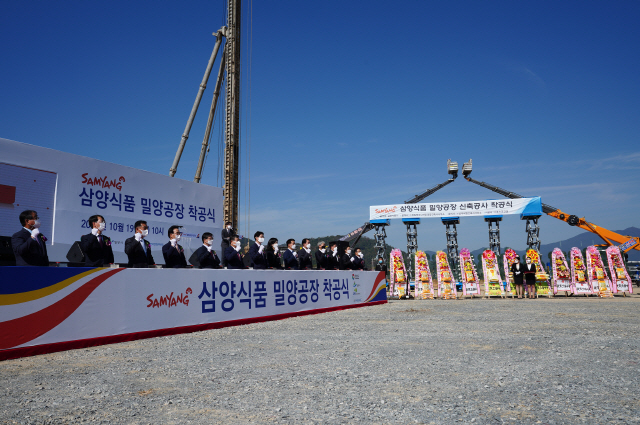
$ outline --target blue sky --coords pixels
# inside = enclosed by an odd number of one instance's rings
[[[474,177],[528,196],[541,196],[544,202],[613,230],[638,225],[640,202],[640,55],[640,2],[502,2],[440,1],[373,2],[326,1],[320,2],[276,1],[244,4],[242,140],[247,148],[242,157],[241,233],[260,229],[280,239],[347,233],[368,220],[368,206],[401,202],[446,179],[446,160],[474,160]],[[211,34],[225,22],[224,1],[181,2],[34,2],[4,2],[0,10],[0,97],[0,137],[61,150],[167,175],[215,40]],[[176,177],[193,180],[215,76],[210,80]],[[425,201],[490,200],[498,195],[459,179]],[[489,244],[485,222],[469,217],[459,225],[459,245],[473,249]],[[445,248],[444,226],[431,218],[419,225],[419,248],[433,250]],[[582,232],[550,217],[541,218],[541,240],[546,243],[570,237]],[[524,224],[514,216],[505,218],[501,227],[503,246],[525,247]],[[203,179],[204,184],[218,185],[216,148],[220,127],[218,123]],[[396,221],[388,230],[390,244],[406,246],[405,229]],[[250,224],[246,218],[250,199]]]

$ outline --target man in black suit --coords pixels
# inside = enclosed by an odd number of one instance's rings
[[[178,243],[181,238],[182,233],[180,230],[181,226],[173,225],[169,227],[168,233],[170,241],[162,247],[162,251],[165,262],[165,268],[184,268],[188,266],[184,254],[184,250]]]
[[[91,229],[91,233],[81,236],[80,246],[85,257],[85,267],[102,267],[114,262],[114,257],[110,238],[103,234],[106,227],[106,223],[103,216],[99,215],[94,215],[89,218],[88,223]]]
[[[355,248],[355,254],[353,264],[353,269],[356,270],[365,270],[365,263],[363,258],[363,254],[360,248]]]
[[[299,270],[299,265],[297,255],[295,251],[295,239],[289,239],[286,241],[288,249],[283,253],[284,265],[285,270]]]
[[[249,253],[254,269],[267,269],[267,262],[264,243],[264,233],[258,230],[254,235],[255,243],[250,246]]]
[[[230,246],[225,249],[224,255],[227,265],[227,269],[243,269],[245,268],[243,260],[241,255],[239,252],[241,248],[241,244],[238,235],[230,236]]]
[[[319,270],[325,270],[326,268],[326,246],[324,241],[319,241],[317,247],[318,245],[318,249],[315,253],[316,264],[316,268]]]
[[[313,269],[311,252],[310,245],[310,239],[304,238],[302,241],[302,245],[300,250],[298,251],[299,265],[300,270],[308,270]]]
[[[213,248],[213,243],[214,239],[212,234],[208,232],[204,232],[202,236],[203,246],[199,247],[195,252],[196,257],[199,263],[199,268],[216,269],[221,269],[220,260]]]
[[[340,270],[349,270],[354,269],[354,264],[353,266],[354,259],[351,255],[351,249],[348,245],[345,250],[345,253],[340,256],[340,262],[339,266]]]
[[[223,256],[222,261],[222,266],[226,266],[226,257],[225,253],[227,249],[230,245],[231,238],[236,235],[236,233],[232,226],[232,222],[225,222],[225,228],[222,230],[221,235],[222,240],[221,241],[221,251]]]
[[[338,254],[338,248],[336,243],[331,243],[330,248],[331,252],[327,254],[326,259],[326,270],[340,270],[340,258]]]
[[[144,239],[148,234],[148,226],[146,221],[138,220],[140,221],[135,222],[135,235],[125,240],[125,252],[127,255],[129,260],[128,267],[137,268],[147,268],[150,266],[155,264],[151,251],[150,243]]]
[[[39,232],[40,222],[36,211],[32,210],[25,210],[19,216],[20,223],[24,228],[12,235],[11,242],[16,261],[16,266],[50,266],[45,243],[47,239]]]

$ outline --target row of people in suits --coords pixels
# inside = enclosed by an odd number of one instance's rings
[[[37,212],[33,210],[24,210],[19,217],[22,228],[12,236],[11,242],[17,266],[48,266],[49,262],[46,245],[47,238],[39,232],[40,222]],[[102,267],[114,262],[114,257],[110,238],[103,233],[106,227],[104,216],[94,215],[89,218],[88,222],[91,232],[81,236],[80,247],[84,255],[85,267]],[[128,267],[139,268],[145,268],[155,264],[150,243],[145,239],[149,232],[147,222],[141,220],[134,223],[135,235],[125,240],[125,252],[128,257]],[[187,267],[184,250],[178,243],[181,237],[180,226],[170,226],[168,234],[170,241],[162,247],[166,267]],[[213,244],[213,234],[205,233],[202,238],[203,246],[197,251],[201,268],[221,268],[220,261],[212,248]]]
[[[254,241],[249,248],[250,266],[256,269],[269,269],[304,270],[313,268],[310,242],[309,238],[302,239],[302,247],[296,251],[296,243],[294,239],[286,240],[287,248],[281,255],[277,238],[272,238],[264,245],[264,232],[257,231],[254,236]],[[17,266],[48,266],[49,262],[45,243],[47,239],[39,232],[40,222],[36,211],[26,210],[21,213],[19,218],[23,228],[12,236],[12,244]],[[207,232],[202,235],[203,245],[194,252],[195,262],[199,268],[222,268],[225,264],[228,269],[242,269],[247,268],[240,253],[241,243],[233,229],[228,228],[223,231],[223,260],[219,258],[213,248],[213,235]],[[80,246],[85,258],[85,267],[102,267],[114,262],[111,239],[103,233],[106,227],[105,218],[100,215],[92,215],[88,221],[91,232],[81,237]],[[315,253],[316,268],[320,270],[365,270],[363,255],[360,248],[356,248],[353,257],[350,248],[340,255],[336,243],[331,243],[328,251],[325,242],[320,242]],[[150,231],[145,220],[139,220],[134,225],[135,232],[133,236],[125,240],[125,252],[128,257],[128,267],[143,268],[155,265],[150,243],[145,239]],[[183,268],[188,267],[183,248],[179,243],[182,235],[179,226],[171,226],[168,230],[169,241],[162,248],[166,268]]]
[[[287,239],[286,244],[286,249],[281,255],[277,238],[270,238],[265,246],[264,241],[264,233],[259,231],[254,234],[254,240],[249,249],[248,254],[251,259],[251,264],[254,269],[310,270],[314,268],[312,258],[315,257],[317,270],[365,270],[363,255],[359,247],[355,249],[354,255],[351,254],[351,248],[347,248],[343,254],[338,254],[338,247],[337,243],[331,243],[328,251],[325,241],[318,242],[316,251],[312,256],[310,239],[304,238],[298,250],[295,239]]]
[[[350,247],[343,254],[338,253],[338,245],[334,243],[330,244],[328,252],[326,243],[322,241],[318,243],[316,252],[312,255],[310,241],[307,237],[302,240],[302,246],[298,248],[294,239],[288,239],[286,243],[287,249],[281,254],[278,238],[270,238],[265,246],[264,232],[258,231],[254,234],[254,242],[250,244],[248,252],[242,257],[245,268],[252,267],[256,269],[277,269],[294,270],[298,269],[305,270],[314,268],[312,258],[315,257],[317,270],[344,270],[348,269],[359,270],[366,270],[362,251],[357,247],[352,256]],[[227,257],[236,257],[232,250],[239,252],[239,244],[238,237],[230,222],[226,222],[225,227],[221,232],[221,247],[223,254],[222,265],[227,265]]]

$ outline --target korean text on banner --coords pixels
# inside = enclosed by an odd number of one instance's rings
[[[139,220],[146,220],[150,230],[147,239],[157,254],[168,239],[168,230],[171,225],[183,226],[184,236],[180,244],[190,253],[202,244],[200,238],[203,232],[211,232],[217,236],[222,228],[223,189],[103,161],[4,139],[0,139],[0,150],[2,157],[0,164],[0,182],[11,187],[15,196],[13,208],[0,209],[0,235],[10,236],[18,230],[18,213],[25,209],[37,210],[42,224],[40,231],[49,238],[47,245],[52,245],[48,251],[50,261],[67,261],[65,256],[70,246],[83,235],[91,231],[87,218],[95,214],[104,216],[106,223],[105,234],[110,237],[116,263],[127,262],[124,252],[124,241],[135,233],[134,223]],[[156,255],[156,261],[162,261],[162,255]]]
[[[524,198],[476,201],[452,202],[423,203],[413,204],[398,204],[370,207],[370,220],[402,218],[432,218],[457,216],[475,216],[498,215],[520,214],[529,210],[541,211],[541,197],[534,197],[532,198]]]

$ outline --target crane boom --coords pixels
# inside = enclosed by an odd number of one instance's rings
[[[570,225],[578,227],[598,235],[605,241],[607,245],[624,244],[622,251],[626,252],[632,249],[640,250],[640,238],[631,236],[622,235],[586,221],[584,217],[580,218],[575,215],[570,215],[564,212],[559,209],[543,203],[542,208],[543,212],[550,216],[566,222]],[[523,196],[490,184],[485,182],[478,181],[470,177],[471,169],[471,160],[463,165],[463,175],[466,180],[504,196],[512,199],[523,198]],[[629,242],[634,240],[635,243]]]
[[[506,197],[511,199],[524,198],[524,196],[518,194],[487,183],[478,181],[470,177],[466,176],[465,177],[466,180],[500,194]],[[558,209],[547,204],[542,203],[542,209],[544,213],[549,214],[552,212],[557,211]]]
[[[453,182],[455,180],[454,176],[443,183],[437,185],[432,188],[429,189],[421,194],[417,195],[413,198],[409,200],[405,201],[405,204],[410,204],[417,203],[441,189],[447,185]]]

